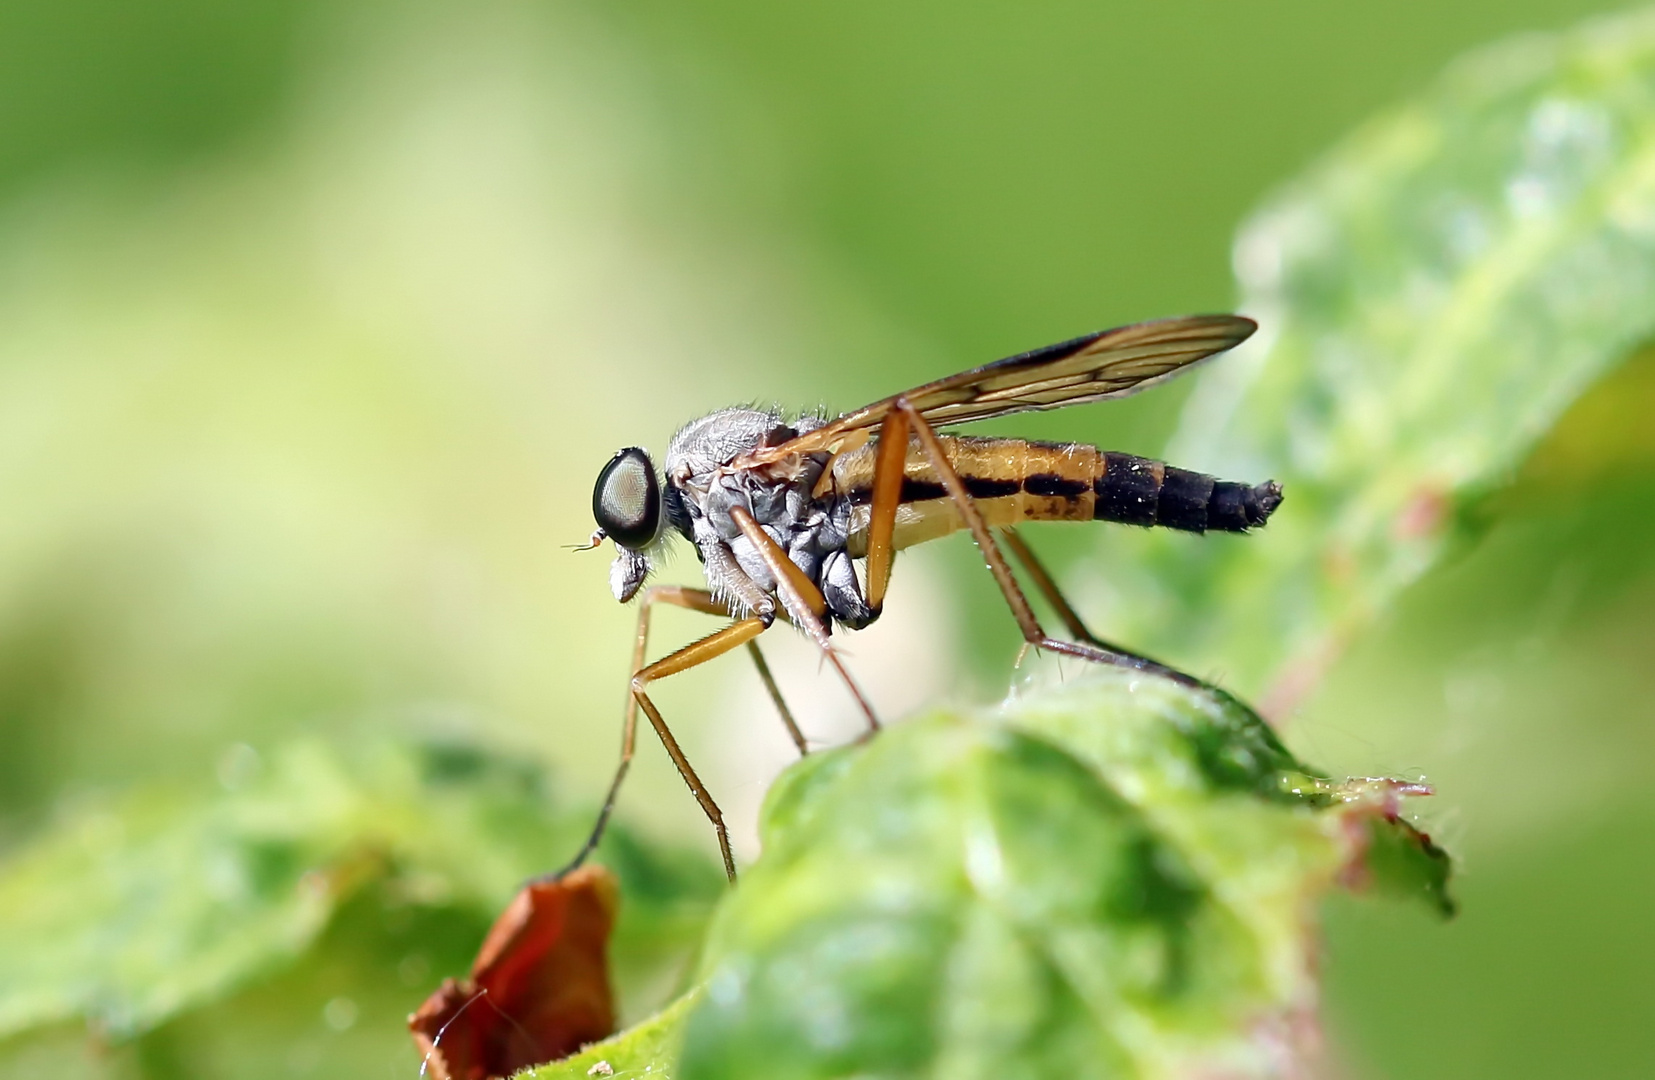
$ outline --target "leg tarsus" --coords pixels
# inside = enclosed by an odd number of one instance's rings
[[[1102,663],[1160,676],[1193,688],[1210,688],[1205,682],[1191,675],[1154,660],[1134,653],[1103,648],[1089,643],[1073,642],[1044,636],[1040,641],[1033,643],[1036,649],[1044,649],[1096,663]]]
[[[672,760],[714,828],[728,880],[734,882],[737,876],[727,829],[720,809],[690,764],[658,711],[643,689],[649,680],[641,673],[633,679],[633,692],[652,724]]]

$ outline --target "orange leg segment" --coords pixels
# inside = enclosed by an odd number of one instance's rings
[[[899,507],[910,435],[907,414],[893,409],[882,422],[877,447],[871,500],[866,562],[866,601],[876,615],[881,611],[891,575],[894,554],[893,535]]]

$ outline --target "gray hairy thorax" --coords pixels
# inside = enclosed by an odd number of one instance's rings
[[[849,500],[832,496],[813,500],[811,492],[831,458],[826,452],[799,455],[764,469],[724,470],[735,457],[766,446],[777,446],[825,422],[814,415],[787,422],[779,412],[730,407],[685,425],[670,441],[665,462],[665,506],[668,523],[696,546],[711,592],[738,612],[769,616],[777,611],[777,584],[768,567],[731,516],[734,507],[743,507],[823,593],[833,618],[852,628],[862,628],[876,617],[865,602],[846,547],[852,512]]]

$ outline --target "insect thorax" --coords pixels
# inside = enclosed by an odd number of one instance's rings
[[[763,558],[735,521],[732,512],[737,506],[747,511],[758,524],[825,595],[834,618],[854,627],[872,621],[846,549],[852,509],[847,499],[813,499],[812,492],[831,456],[824,452],[797,455],[755,470],[729,468],[734,459],[763,447],[779,445],[821,424],[818,417],[806,417],[788,424],[778,412],[735,408],[711,414],[683,427],[669,445],[666,466],[668,520],[697,547],[712,591],[741,610],[753,611],[757,592],[775,598],[778,586]]]

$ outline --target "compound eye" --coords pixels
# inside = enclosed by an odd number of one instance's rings
[[[651,460],[644,450],[635,447],[621,450],[600,472],[594,491],[593,512],[599,527],[619,545],[635,551],[648,547],[657,537],[662,514],[662,502],[659,484]]]

